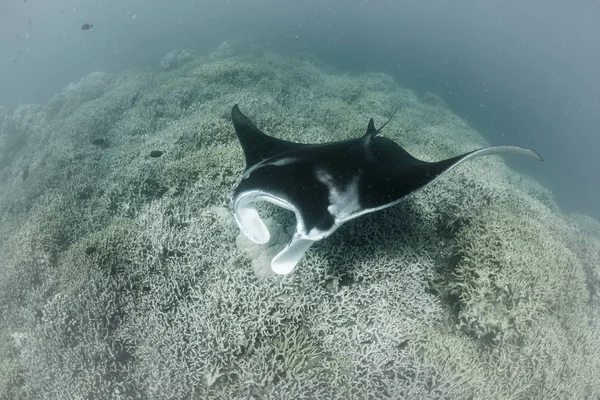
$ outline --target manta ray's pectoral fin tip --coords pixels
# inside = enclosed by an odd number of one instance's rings
[[[240,118],[245,118],[245,117],[241,112],[237,103],[232,107],[232,109],[231,114],[234,121],[238,120],[239,122]]]
[[[501,146],[492,146],[475,151],[475,156],[479,156],[497,154],[512,154],[524,156],[528,157],[533,158],[539,161],[544,161],[541,155],[534,151],[528,148],[518,146],[506,145]]]
[[[443,175],[458,165],[470,159],[478,157],[493,155],[514,154],[533,158],[539,161],[543,161],[543,158],[536,152],[530,149],[518,146],[508,145],[502,145],[498,146],[491,146],[478,149],[454,158],[454,159],[445,160],[445,162],[455,160],[442,173]]]
[[[314,242],[314,240],[300,238],[295,235],[282,251],[277,254],[271,261],[271,268],[276,274],[285,275],[291,273],[307,251]]]
[[[532,150],[530,151],[534,153],[533,154],[534,158],[535,158],[539,161],[544,161],[543,157],[538,153]]]

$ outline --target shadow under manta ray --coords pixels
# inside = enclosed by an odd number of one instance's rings
[[[255,243],[262,244],[269,242],[270,234],[254,206],[254,201],[267,201],[294,212],[297,220],[296,229],[288,245],[271,260],[271,269],[278,274],[289,274],[312,244],[329,236],[344,223],[365,214],[380,210],[397,204],[431,183],[462,162],[475,157],[497,154],[516,154],[532,157],[542,162],[541,156],[532,150],[516,146],[496,146],[486,147],[438,162],[425,162],[415,158],[393,141],[380,135],[383,126],[377,130],[371,117],[365,134],[358,138],[320,144],[305,144],[295,143],[268,136],[251,123],[235,104],[232,110],[233,125],[245,155],[246,167],[241,181],[232,194],[234,218],[242,232]]]

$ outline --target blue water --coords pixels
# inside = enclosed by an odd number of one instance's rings
[[[56,1],[52,4],[30,0],[26,1],[3,1],[0,5],[0,104],[11,109],[22,103],[42,103],[69,83],[92,71],[118,72],[124,69],[154,66],[165,53],[176,48],[185,48],[197,54],[209,54],[224,40],[243,36],[271,49],[285,53],[303,52],[314,55],[326,63],[348,72],[381,71],[393,74],[403,86],[424,92],[433,92],[442,96],[452,109],[495,144],[514,143],[535,148],[545,156],[546,163],[539,165],[508,161],[550,188],[565,211],[580,210],[600,217],[600,163],[597,156],[600,126],[600,81],[597,76],[600,65],[600,24],[600,10],[596,2],[514,2],[510,4],[472,1],[447,2],[393,1],[176,1],[167,3],[160,1]],[[86,22],[95,25],[90,31],[81,31],[80,26]]]

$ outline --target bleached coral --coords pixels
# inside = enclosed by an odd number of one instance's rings
[[[178,68],[191,60],[194,56],[188,51],[184,49],[182,50],[174,50],[165,55],[160,62],[160,66],[163,71],[167,71]]]
[[[371,115],[380,123],[400,108],[383,133],[422,159],[437,160],[486,144],[482,137],[430,95],[423,98],[397,86],[389,75],[347,76],[304,56],[283,57],[240,41],[224,44],[208,59],[173,53],[174,60],[183,55],[185,64],[166,73],[93,74],[72,85],[43,106],[22,107],[17,114],[2,113],[3,132],[27,131],[29,139],[6,168],[31,160],[30,177],[0,188],[0,329],[1,347],[0,395],[26,392],[31,398],[204,398],[208,399],[277,398],[598,398],[599,304],[597,297],[598,224],[582,217],[563,217],[547,189],[510,171],[500,158],[479,159],[462,166],[404,204],[344,225],[336,234],[307,253],[303,267],[288,277],[275,277],[262,267],[273,247],[285,245],[294,216],[268,206],[259,209],[275,225],[274,242],[262,248],[242,241],[229,213],[231,194],[245,163],[228,117],[235,102],[270,135],[300,142],[323,142],[361,136]],[[90,142],[99,136],[110,145],[101,149]],[[164,152],[161,158],[148,157],[152,149]]]

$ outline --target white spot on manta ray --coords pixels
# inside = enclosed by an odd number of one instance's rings
[[[346,219],[362,209],[360,205],[358,189],[359,175],[353,177],[352,181],[344,187],[335,181],[333,177],[324,169],[320,167],[316,167],[314,172],[316,177],[319,181],[327,186],[329,193],[329,200],[330,204],[327,209],[331,215],[335,218],[336,222]]]

